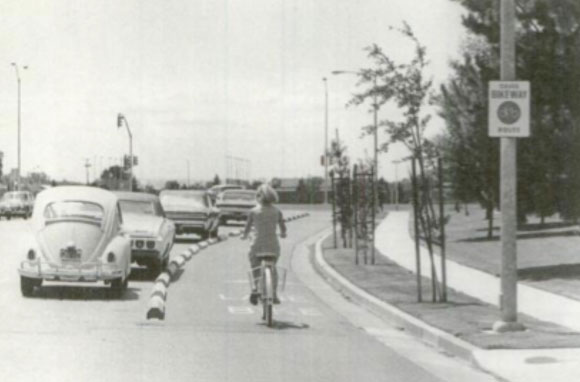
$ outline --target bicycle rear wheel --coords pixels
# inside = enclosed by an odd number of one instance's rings
[[[273,286],[273,282],[271,269],[267,266],[264,270],[263,281],[264,281],[263,302],[263,317],[268,327],[272,327],[273,323],[273,293],[274,295]]]

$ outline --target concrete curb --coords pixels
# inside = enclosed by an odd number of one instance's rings
[[[315,249],[315,253],[312,260],[315,269],[327,282],[342,294],[374,313],[378,316],[400,327],[413,336],[446,352],[469,362],[473,365],[479,367],[473,354],[480,349],[441,330],[428,325],[424,322],[381,300],[363,290],[345,278],[332,268],[325,260],[322,254],[321,244],[330,234],[324,236],[316,242]]]
[[[212,245],[225,241],[230,237],[238,236],[242,234],[242,230],[240,229],[228,233],[228,235],[222,234],[215,238],[210,238],[193,245],[175,257],[171,259],[167,267],[156,279],[151,291],[146,314],[147,319],[153,319],[164,320],[166,303],[168,292],[167,290],[172,280],[176,275],[178,271],[184,267],[187,262],[192,259],[194,255],[207,248]],[[293,215],[292,220],[296,219],[301,215]],[[300,214],[306,216],[309,214]]]

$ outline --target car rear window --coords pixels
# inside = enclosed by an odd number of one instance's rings
[[[126,200],[122,200],[118,203],[120,203],[121,210],[123,214],[137,214],[150,215],[154,216],[158,215],[154,203],[151,201],[144,201]]]
[[[77,201],[61,201],[57,202],[54,202],[47,205],[44,211],[44,215],[45,219],[50,220],[72,219],[77,218],[85,219],[97,222],[101,222],[103,220],[104,212],[103,208],[99,205],[91,202]]]
[[[193,208],[208,208],[207,200],[204,194],[187,194],[169,194],[161,195],[160,198],[162,204],[165,209],[170,208],[168,209]]]
[[[225,192],[222,196],[222,200],[238,200],[249,201],[253,201],[257,198],[255,193],[241,192],[235,192],[227,191],[229,192]]]
[[[5,194],[4,194],[2,198],[4,200],[25,200],[26,198],[26,194],[22,193],[14,193],[10,192]]]

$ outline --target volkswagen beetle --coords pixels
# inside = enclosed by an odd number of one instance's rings
[[[38,194],[35,202],[32,219],[32,226],[34,237],[19,268],[21,291],[24,296],[32,296],[35,287],[40,287],[43,281],[78,282],[96,282],[103,281],[111,286],[112,290],[119,296],[127,288],[131,258],[130,238],[122,229],[122,215],[117,197],[111,191],[83,186],[66,186],[48,189]]]

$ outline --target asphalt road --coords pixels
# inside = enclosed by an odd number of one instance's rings
[[[328,226],[329,216],[318,211],[310,217],[289,223],[289,237],[282,241],[283,255],[279,264],[288,269],[286,288],[281,294],[282,304],[275,310],[275,328],[267,328],[261,320],[259,309],[248,303],[247,256],[248,243],[236,237],[209,247],[190,260],[169,288],[165,321],[145,320],[146,308],[154,277],[141,268],[133,268],[128,290],[121,300],[110,299],[105,286],[78,286],[46,284],[34,298],[21,298],[16,270],[23,253],[28,222],[23,220],[0,221],[0,252],[2,256],[0,267],[0,306],[2,310],[0,332],[0,381],[7,381],[320,381],[429,381],[454,380],[488,380],[482,374],[423,345],[401,338],[401,334],[380,323],[345,300],[332,295],[309,270],[308,258],[292,258],[293,251],[299,243]],[[192,237],[178,240],[171,254],[175,256],[196,241]],[[225,227],[222,232],[226,232],[240,227]],[[465,373],[457,376],[457,369]]]

